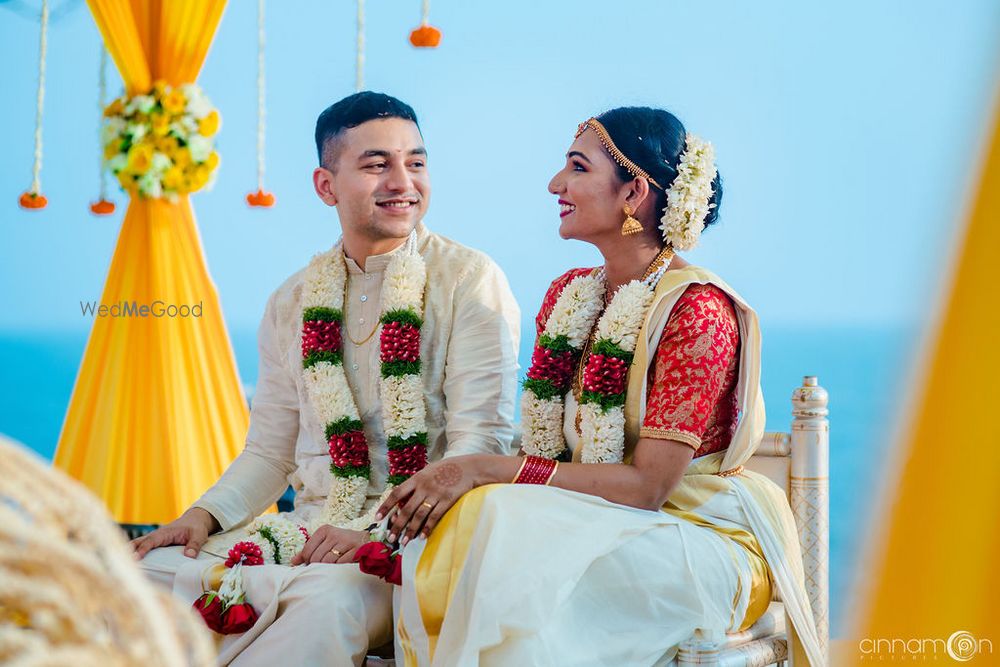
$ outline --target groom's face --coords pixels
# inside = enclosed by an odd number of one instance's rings
[[[314,177],[317,193],[327,204],[336,205],[344,231],[359,234],[376,241],[391,238],[405,238],[425,214],[429,202],[430,186],[426,152],[417,124],[397,117],[369,121],[343,131],[333,141],[337,142],[333,150],[326,150],[324,166],[317,169]]]

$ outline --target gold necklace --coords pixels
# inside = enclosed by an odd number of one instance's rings
[[[354,345],[359,347],[369,342],[374,336],[376,332],[379,328],[380,323],[377,323],[375,327],[370,334],[367,335],[363,340],[359,341],[354,340],[345,326],[345,332],[348,338]]]
[[[344,313],[344,327],[343,331],[346,336],[355,346],[359,347],[369,342],[378,330],[381,323],[377,320],[373,331],[360,341],[356,341],[351,336],[346,324],[348,320],[347,316],[346,307]]]

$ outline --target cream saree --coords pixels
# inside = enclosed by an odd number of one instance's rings
[[[645,411],[647,373],[658,341],[675,303],[689,285],[711,283],[724,290],[735,303],[740,328],[741,352],[737,397],[742,417],[728,449],[693,460],[660,513],[613,504],[598,497],[550,487],[493,485],[477,488],[460,499],[427,540],[414,540],[403,551],[403,584],[396,594],[396,659],[408,667],[459,665],[668,665],[674,663],[678,643],[696,634],[707,641],[746,627],[760,616],[774,591],[786,605],[795,664],[824,665],[804,584],[795,524],[784,492],[766,477],[740,468],[753,454],[764,432],[764,408],[760,388],[760,334],[756,314],[737,293],[712,273],[696,266],[667,272],[658,285],[636,351],[628,385],[626,409],[626,463],[631,459]],[[572,426],[564,429],[577,462],[581,452]],[[576,410],[570,393],[566,412],[569,425]]]

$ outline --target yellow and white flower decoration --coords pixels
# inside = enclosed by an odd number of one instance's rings
[[[149,93],[115,99],[106,107],[103,139],[106,164],[126,192],[148,198],[172,199],[212,186],[220,158],[214,147],[214,138],[220,127],[221,119],[218,111],[195,83],[174,87],[157,80]]]

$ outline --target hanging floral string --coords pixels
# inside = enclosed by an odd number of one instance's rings
[[[257,101],[258,113],[257,136],[257,191],[247,194],[246,199],[249,206],[254,207],[270,208],[275,204],[275,198],[273,193],[265,192],[263,186],[265,167],[265,117],[266,113],[265,104],[265,32],[264,9],[265,0],[258,0],[258,65],[257,88],[258,97]]]
[[[115,203],[107,199],[106,174],[106,167],[104,155],[104,136],[103,125],[104,111],[106,104],[106,78],[107,52],[102,41],[100,51],[98,85],[98,123],[99,145],[101,149],[98,162],[99,180],[99,200],[90,204],[90,209],[93,214],[100,216],[109,215],[115,211]]]
[[[356,55],[356,92],[362,91],[364,87],[364,0],[357,0],[357,25],[356,46],[357,50]]]
[[[434,48],[438,47],[441,37],[441,31],[429,24],[430,0],[423,0],[422,7],[422,15],[420,27],[412,31],[410,35],[410,42],[414,47],[423,48]]]
[[[41,194],[41,183],[40,179],[42,163],[42,131],[43,109],[45,86],[45,67],[47,51],[47,29],[49,18],[49,11],[48,0],[42,0],[40,27],[39,68],[34,143],[34,153],[33,176],[31,188],[20,196],[19,203],[22,208],[34,210],[43,208],[48,204],[45,196]]]

